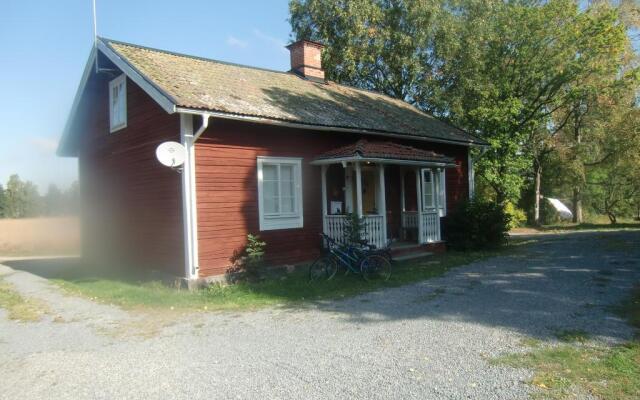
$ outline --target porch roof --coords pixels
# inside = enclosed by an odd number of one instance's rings
[[[412,147],[386,141],[370,141],[362,139],[357,142],[328,151],[316,157],[311,164],[327,164],[347,161],[368,161],[386,163],[408,164],[415,165],[426,165],[446,167],[451,167],[455,166],[454,159],[431,151],[419,149]]]

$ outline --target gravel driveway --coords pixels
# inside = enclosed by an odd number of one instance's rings
[[[493,365],[488,360],[500,354],[523,351],[522,340],[529,337],[554,341],[554,334],[563,329],[582,329],[598,340],[613,343],[627,340],[633,332],[625,323],[606,310],[606,306],[618,302],[640,276],[640,231],[538,235],[535,242],[517,253],[457,268],[443,277],[408,286],[375,292],[341,301],[330,301],[295,309],[277,308],[241,313],[198,313],[185,316],[135,314],[61,294],[36,275],[0,266],[0,274],[24,293],[47,300],[54,313],[38,323],[19,323],[7,320],[4,310],[0,310],[0,399],[209,399],[213,398],[306,399],[349,398],[384,399],[526,399],[533,389],[526,383],[532,372]]]

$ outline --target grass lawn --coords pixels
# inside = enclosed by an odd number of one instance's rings
[[[45,305],[35,300],[26,298],[20,295],[11,284],[5,281],[0,278],[0,307],[7,311],[9,319],[27,322],[39,321],[42,315],[47,312]]]
[[[415,261],[396,262],[391,279],[386,282],[366,282],[358,275],[351,274],[347,275],[338,274],[332,281],[309,283],[306,268],[284,276],[257,283],[241,283],[227,286],[215,285],[205,289],[195,291],[179,290],[168,287],[156,281],[138,281],[111,279],[95,276],[83,277],[68,271],[62,277],[54,277],[53,281],[69,293],[78,294],[96,301],[117,305],[127,308],[168,308],[190,310],[252,309],[272,305],[294,305],[306,302],[351,296],[370,291],[383,287],[394,287],[442,275],[452,268],[495,255],[502,254],[518,246],[513,244],[507,248],[493,251],[471,252],[450,252]]]
[[[533,349],[525,354],[514,354],[499,358],[496,362],[518,367],[533,369],[536,373],[531,383],[543,389],[539,397],[555,399],[569,399],[580,398],[580,393],[589,393],[601,399],[631,400],[640,398],[640,336],[626,345],[611,347],[590,345],[585,343],[587,339],[586,334],[580,331],[561,331],[556,336],[565,343],[557,346],[546,346],[540,342],[534,341],[526,344]],[[616,308],[616,312],[628,319],[633,326],[640,329],[640,285],[637,285],[628,300]]]

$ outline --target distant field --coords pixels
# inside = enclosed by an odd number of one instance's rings
[[[60,217],[54,218],[8,219],[0,219],[0,256],[22,256],[45,255],[63,255],[79,253],[80,233],[80,226],[78,217]]]

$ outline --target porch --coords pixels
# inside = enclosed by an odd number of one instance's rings
[[[451,159],[435,153],[387,142],[368,142],[360,139],[357,143],[323,154],[311,163],[321,167],[323,232],[337,241],[342,241],[348,213],[355,213],[364,219],[364,239],[377,247],[385,247],[390,239],[418,244],[436,243],[441,241],[440,217],[446,214],[446,168],[456,166]]]

